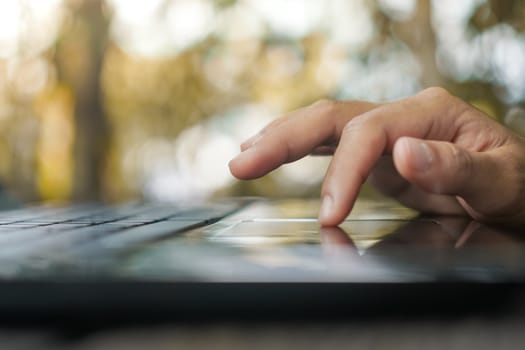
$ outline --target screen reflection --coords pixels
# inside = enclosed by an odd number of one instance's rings
[[[314,281],[337,282],[420,282],[443,281],[504,282],[523,280],[525,263],[524,244],[516,233],[472,222],[464,218],[446,217],[418,217],[411,220],[347,220],[340,227],[322,228],[315,219],[249,219],[215,225],[143,247],[132,254],[118,272],[129,277],[141,277],[148,276],[153,279],[172,280],[198,279],[205,281],[281,281],[293,282]]]

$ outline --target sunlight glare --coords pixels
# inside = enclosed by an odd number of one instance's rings
[[[199,41],[203,39],[212,31],[214,22],[214,9],[211,3],[206,0],[180,0],[173,2],[168,11],[167,16],[168,27],[175,49],[181,51],[195,44]]]
[[[325,0],[311,0],[307,1],[301,0],[267,0],[263,1],[257,0],[247,0],[250,5],[257,11],[270,27],[275,34],[279,36],[291,38],[299,38],[303,37],[319,27],[325,7]]]
[[[62,21],[63,9],[63,0],[29,0],[24,2],[18,1],[0,1],[0,58],[8,58],[16,56],[31,56],[39,54],[53,44],[55,40]]]

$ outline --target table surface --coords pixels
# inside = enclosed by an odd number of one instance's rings
[[[525,294],[522,300],[495,314],[472,310],[446,318],[421,314],[409,317],[401,314],[390,315],[388,319],[381,319],[380,315],[374,318],[363,319],[350,315],[333,320],[316,319],[281,321],[277,319],[262,321],[220,320],[199,322],[179,320],[175,323],[159,323],[147,325],[132,324],[113,326],[83,328],[75,327],[75,319],[63,320],[67,327],[43,323],[35,325],[0,325],[0,349],[81,350],[124,349],[128,350],[141,349],[259,349],[335,349],[339,348],[372,349],[485,349],[498,350],[523,348],[525,342]],[[501,237],[494,232],[478,232],[481,238]],[[421,241],[421,230],[417,229],[416,236]],[[405,228],[402,237],[406,240],[407,232]],[[464,240],[458,241],[464,245]]]

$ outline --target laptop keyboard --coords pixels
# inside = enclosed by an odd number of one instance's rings
[[[234,199],[193,207],[184,207],[172,205],[148,204],[130,204],[118,206],[106,206],[94,204],[88,204],[64,207],[43,207],[17,210],[0,213],[0,260],[39,256],[52,256],[53,254],[97,251],[104,250],[118,251],[132,248],[138,245],[176,235],[191,229],[213,223],[245,206],[251,200]]]

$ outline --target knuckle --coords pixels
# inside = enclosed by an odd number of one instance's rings
[[[313,107],[321,107],[332,106],[336,101],[332,99],[326,98],[321,98],[312,104]]]
[[[464,101],[457,97],[453,95],[447,90],[441,87],[431,87],[424,90],[418,94],[421,98],[431,100],[439,104],[439,105],[447,107],[450,110],[457,112],[459,112],[465,109],[467,105]]]
[[[426,89],[425,89],[419,93],[419,95],[428,98],[442,100],[447,100],[452,98],[453,96],[445,89],[441,87],[431,87]]]
[[[433,109],[438,108],[442,111],[442,116],[447,115],[457,120],[469,110],[469,104],[457,97],[453,95],[448,91],[441,87],[430,87],[420,92],[416,97],[423,101],[423,104],[431,105]]]
[[[357,132],[362,129],[369,126],[373,126],[375,123],[373,116],[369,115],[362,115],[355,117],[346,123],[343,128],[342,133],[344,135],[351,134]]]
[[[337,101],[330,99],[320,99],[311,105],[311,108],[324,115],[333,115],[336,110],[339,103]]]

